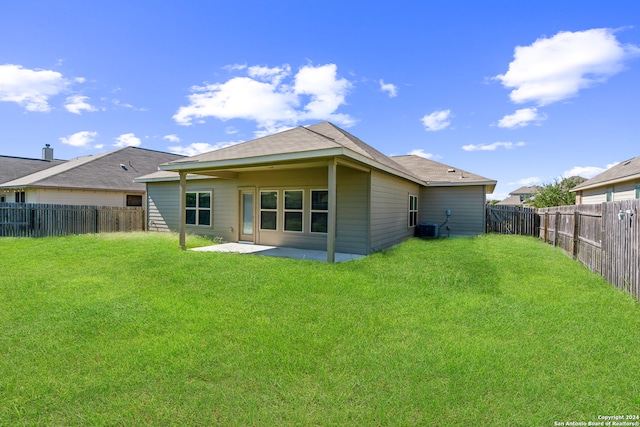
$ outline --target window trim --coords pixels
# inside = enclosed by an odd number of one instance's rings
[[[187,191],[185,194],[185,223],[187,226],[206,227],[213,227],[213,191],[209,190],[195,190],[193,191]],[[190,194],[196,194],[196,206],[194,207],[186,206],[186,197]],[[209,195],[209,207],[200,207],[200,195],[205,193]],[[200,211],[209,211],[209,224],[200,224]],[[187,220],[186,211],[195,211],[195,223],[188,223]]]
[[[258,223],[259,221],[258,227],[260,231],[275,232],[279,231],[278,226],[278,221],[279,195],[280,191],[272,189],[268,189],[264,190],[259,190],[259,209]],[[274,224],[275,224],[275,228],[273,229],[268,228],[266,229],[262,227],[262,212],[275,212],[276,216]],[[276,207],[272,208],[266,209],[262,207],[262,193],[275,193],[276,197]]]
[[[606,202],[610,202],[613,201],[613,187],[607,187],[605,193],[606,198]]]
[[[304,233],[305,229],[304,219],[305,197],[305,191],[301,189],[283,189],[283,203],[282,228],[283,232],[290,233]],[[298,192],[302,194],[302,203],[300,209],[295,209],[287,208],[286,203],[286,192]],[[301,222],[301,230],[286,230],[286,213],[299,213]]]
[[[328,221],[328,210],[329,206],[327,204],[327,209],[325,210],[313,209],[313,192],[326,192],[328,196],[329,190],[327,189],[312,189],[310,190],[309,225],[309,232],[312,234],[322,234],[324,235],[328,234],[328,230],[323,232],[321,231],[313,231],[313,213],[323,213],[327,215],[327,223]]]
[[[635,186],[635,197],[636,199],[640,199],[640,183],[637,183]]]
[[[417,226],[418,220],[418,196],[413,194],[409,194],[408,207],[408,228],[412,228]]]

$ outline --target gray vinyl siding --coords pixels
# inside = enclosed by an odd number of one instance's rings
[[[485,191],[484,186],[471,186],[453,187],[424,187],[419,198],[419,223],[430,222],[440,225],[444,224],[439,231],[441,236],[471,236],[485,233]],[[450,210],[451,214],[448,221],[445,225],[446,218],[446,210]]]
[[[368,235],[369,225],[369,173],[338,166],[337,172],[337,204],[336,235],[336,251],[348,253],[366,254],[370,253],[370,247]]]
[[[371,176],[371,247],[374,252],[397,244],[414,235],[414,227],[408,227],[408,213],[409,195],[419,195],[419,186],[414,183],[376,171],[372,171]]]

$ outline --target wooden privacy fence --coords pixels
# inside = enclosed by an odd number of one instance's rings
[[[145,227],[145,216],[144,209],[139,207],[108,207],[12,203],[0,203],[0,237],[37,237],[126,231],[142,231]]]
[[[486,219],[487,233],[510,234],[518,234],[523,235],[538,236],[539,218],[534,208],[525,208],[517,206],[499,205],[487,205],[486,214]]]
[[[546,242],[560,247],[593,271],[599,273],[615,286],[628,292],[640,300],[640,227],[639,221],[640,199],[589,205],[577,205],[537,209],[540,216],[540,238]]]

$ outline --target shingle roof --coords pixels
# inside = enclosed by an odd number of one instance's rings
[[[528,195],[533,194],[540,188],[536,186],[523,186],[509,193],[511,195],[519,195],[523,194]]]
[[[460,169],[441,163],[415,155],[406,155],[404,156],[394,156],[390,158],[399,163],[408,169],[416,176],[430,185],[444,184],[445,185],[486,185],[491,187],[489,193],[493,191],[497,181]]]
[[[614,181],[618,182],[627,180],[640,179],[640,156],[626,160],[610,168],[598,175],[574,187],[571,191],[577,191],[589,188],[601,186]]]
[[[43,160],[39,159],[4,156],[0,156],[0,184],[20,178],[24,176],[32,174],[42,170],[47,169],[65,162],[64,160]]]
[[[465,171],[458,170],[454,178],[448,170],[456,168],[416,156],[388,157],[353,135],[327,121],[306,127],[301,126],[267,136],[162,165],[161,169],[168,171],[183,170],[196,173],[215,168],[236,167],[235,161],[251,159],[273,161],[273,159],[259,159],[274,156],[311,152],[317,152],[320,157],[323,150],[348,149],[343,154],[378,168],[421,184],[428,180],[433,185],[443,184],[456,185],[487,185],[489,192],[493,191],[496,181]],[[170,179],[171,175],[155,175],[142,177],[137,182],[151,180]]]
[[[127,147],[117,150],[96,155],[80,157],[35,173],[4,183],[0,187],[61,188],[74,188],[131,191],[144,191],[145,185],[141,183],[133,183],[134,178],[157,171],[159,164],[175,160],[184,157],[179,155],[134,147]]]

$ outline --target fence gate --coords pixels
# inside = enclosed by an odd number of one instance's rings
[[[492,205],[487,205],[486,212],[486,233],[511,234],[526,235],[538,237],[539,224],[539,217],[536,213],[535,209],[516,206]]]

